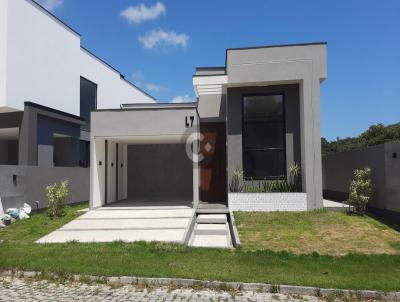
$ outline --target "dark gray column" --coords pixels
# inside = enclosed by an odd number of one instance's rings
[[[19,159],[18,161],[19,165],[37,165],[37,114],[35,110],[29,106],[25,106],[25,108],[22,119],[19,136]]]

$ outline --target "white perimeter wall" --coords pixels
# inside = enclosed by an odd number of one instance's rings
[[[119,108],[121,103],[138,102],[152,102],[151,98],[121,79],[120,74],[80,48],[80,36],[68,28],[47,12],[36,5],[30,0],[1,0],[0,11],[0,107],[10,107],[17,110],[23,110],[24,102],[31,101],[76,115],[80,115],[80,75],[98,84],[98,108]],[[1,89],[5,78],[7,79],[6,89]],[[1,64],[5,59],[8,64]]]

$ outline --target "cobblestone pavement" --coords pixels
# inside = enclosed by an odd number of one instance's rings
[[[232,292],[216,291],[207,289],[201,290],[190,289],[160,288],[141,288],[130,285],[117,288],[113,288],[107,285],[98,284],[92,285],[74,283],[60,284],[50,283],[46,281],[29,281],[22,279],[0,278],[0,301],[11,301],[15,302],[24,301],[75,301],[146,301],[150,302],[163,301],[199,301],[203,302],[210,301],[269,301],[273,302],[284,301],[305,301],[316,302],[320,300],[315,297],[307,296],[302,297],[296,296],[288,296],[279,294],[246,292]]]

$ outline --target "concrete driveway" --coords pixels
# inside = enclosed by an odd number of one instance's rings
[[[68,223],[59,229],[38,240],[37,243],[63,243],[72,241],[85,242],[110,242],[120,240],[127,242],[142,241],[155,241],[183,243],[186,231],[194,214],[194,210],[189,202],[136,202],[124,201],[105,207],[89,211],[78,218]]]

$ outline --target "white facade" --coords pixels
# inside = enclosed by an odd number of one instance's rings
[[[82,76],[98,85],[97,96],[97,109],[110,108],[119,108],[121,103],[144,102],[155,102],[152,98],[122,78],[120,73],[82,48],[80,44],[80,35],[31,0],[0,0],[0,111],[24,110],[24,102],[29,101],[60,110],[71,114],[80,115],[80,77]]]
[[[139,103],[153,103],[156,101],[148,95],[144,93],[129,82],[122,78],[119,72],[113,69],[83,48],[81,48],[80,60],[80,75],[85,78],[97,84],[98,85],[97,94],[97,109],[107,109],[120,108],[120,104]]]

